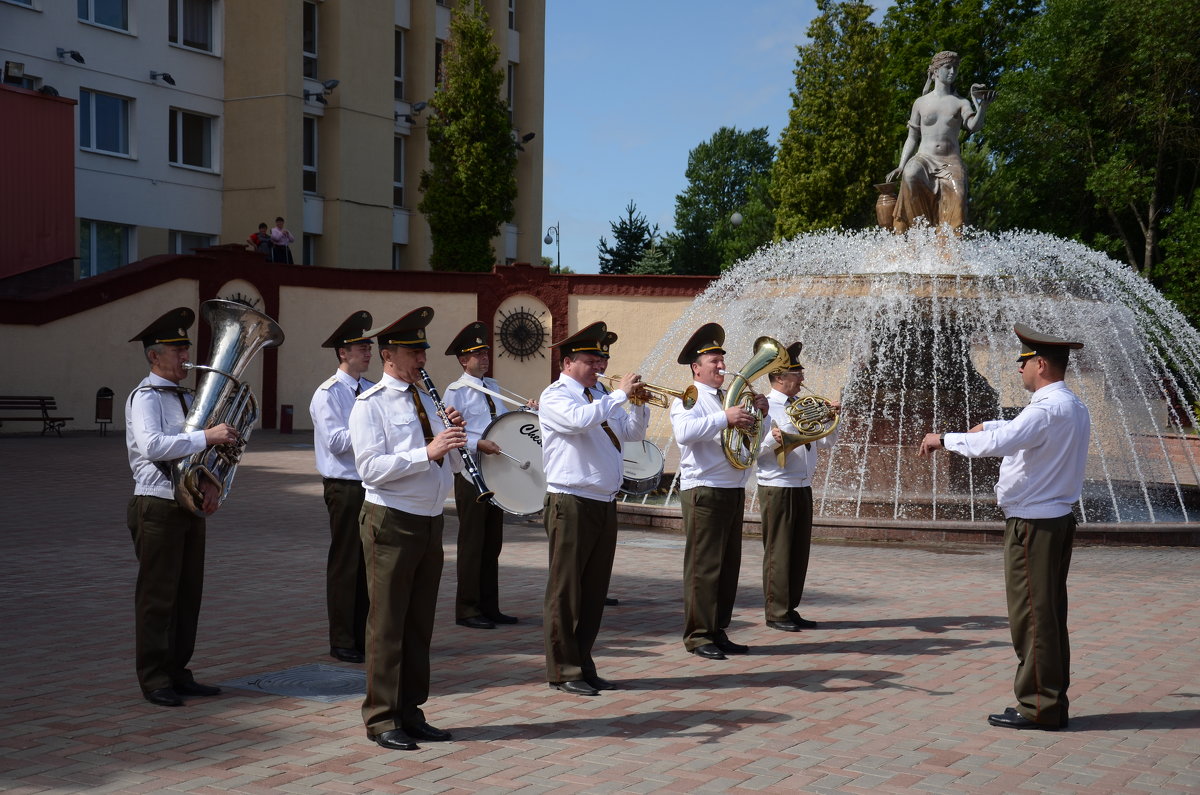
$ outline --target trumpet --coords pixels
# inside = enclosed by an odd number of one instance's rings
[[[831,434],[837,428],[841,415],[834,409],[831,401],[816,395],[805,395],[786,408],[787,417],[799,432],[792,434],[781,430],[782,438],[781,446],[775,451],[779,467],[785,466],[786,454],[800,445],[811,443]]]
[[[672,399],[678,399],[682,402],[685,409],[691,409],[695,404],[697,397],[697,391],[695,385],[690,385],[685,389],[680,391],[642,382],[638,382],[629,395],[629,402],[636,406],[647,405],[669,409]],[[606,384],[610,391],[619,383],[623,376],[612,376],[604,374],[598,374],[597,378]]]

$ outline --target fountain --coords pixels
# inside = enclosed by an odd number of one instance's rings
[[[813,233],[766,247],[726,271],[676,322],[641,369],[645,381],[682,388],[689,374],[673,360],[694,329],[712,320],[725,326],[728,365],[736,368],[748,359],[754,339],[766,333],[784,344],[803,340],[808,388],[843,404],[843,421],[836,447],[821,457],[813,492],[818,516],[923,521],[984,521],[1000,519],[992,491],[999,461],[946,456],[919,460],[915,451],[924,432],[965,430],[986,419],[1013,416],[1029,400],[1017,377],[1015,321],[1087,344],[1073,359],[1066,381],[1092,411],[1093,427],[1086,482],[1077,517],[1084,522],[1161,523],[1200,519],[1200,451],[1195,434],[1196,412],[1179,397],[1200,394],[1200,336],[1154,288],[1122,264],[1072,241],[1032,232],[985,233],[965,227],[958,236],[919,225],[900,236],[884,230]],[[678,457],[666,411],[654,413],[648,436],[668,454],[668,473]],[[666,505],[678,505],[673,488]]]

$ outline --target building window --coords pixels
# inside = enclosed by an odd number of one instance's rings
[[[516,74],[516,65],[510,62],[507,67],[507,84],[506,89],[507,95],[508,113],[510,126],[515,124],[514,120],[515,116],[515,96]]]
[[[93,151],[125,155],[129,155],[129,141],[128,126],[130,101],[126,98],[80,89],[79,117],[80,121],[79,139],[81,148]]]
[[[205,169],[212,169],[212,118],[171,108],[169,128],[169,163]]]
[[[516,0],[508,0],[508,28],[511,30],[516,30]]]
[[[405,159],[405,140],[403,136],[394,136],[393,180],[393,207],[404,207],[404,181]]]
[[[315,117],[305,117],[303,121],[303,191],[311,193],[317,193],[317,150],[318,146],[317,121]]]
[[[317,71],[318,34],[317,25],[317,8],[314,2],[305,2],[303,6],[303,76],[311,78],[317,78]]]
[[[216,236],[208,234],[171,230],[169,236],[170,253],[177,254],[191,254],[197,249],[207,247],[216,244]]]
[[[208,52],[213,51],[213,0],[169,0],[169,42]]]
[[[80,219],[80,255],[79,278],[86,278],[124,266],[129,262],[130,241],[132,227],[105,222]]]
[[[396,28],[394,38],[394,99],[401,100],[405,99],[404,82],[404,31]]]
[[[316,265],[316,247],[318,235],[302,234],[302,265],[311,266]]]
[[[127,0],[77,0],[78,19],[121,30],[128,30],[128,15]]]
[[[438,39],[435,42],[435,61],[434,65],[435,69],[435,85],[440,88],[444,87],[443,74],[443,58],[445,41]]]

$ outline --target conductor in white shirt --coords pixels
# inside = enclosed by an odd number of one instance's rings
[[[1014,419],[985,421],[965,433],[926,434],[918,452],[924,456],[943,448],[969,457],[1004,456],[995,492],[1006,521],[1004,549],[1006,589],[1011,636],[1018,663],[1013,685],[1018,706],[987,716],[990,725],[1015,729],[1056,730],[1068,726],[1069,711],[1070,651],[1067,630],[1067,581],[1076,522],[1072,508],[1080,498],[1085,474],[1090,434],[1090,411],[1064,383],[1070,351],[1084,345],[1039,332],[1021,323],[1013,329],[1022,344],[1017,366],[1024,388],[1033,394],[1028,405]]]
[[[364,377],[371,364],[372,339],[366,335],[373,322],[370,312],[361,309],[345,319],[321,346],[334,350],[338,363],[338,369],[315,390],[309,408],[314,430],[314,447],[317,469],[323,478],[323,494],[329,516],[330,538],[326,570],[326,589],[330,655],[343,662],[362,663],[364,659],[366,619],[369,605],[361,540],[359,536],[359,517],[365,493],[356,469],[349,428],[349,416],[356,397],[375,384]]]
[[[625,374],[614,391],[598,398],[592,391],[606,351],[606,324],[598,321],[553,346],[559,349],[561,375],[541,393],[539,415],[543,438],[543,465],[547,483],[543,519],[549,542],[549,570],[543,612],[547,680],[551,687],[573,695],[596,696],[601,690],[616,689],[616,685],[598,675],[591,650],[599,631],[614,558],[617,535],[616,496],[623,480],[622,442],[643,440],[649,412],[643,407],[630,414],[631,421],[619,423],[630,391],[641,381],[636,373]]]

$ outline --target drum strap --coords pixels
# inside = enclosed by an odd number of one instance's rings
[[[621,445],[615,434],[612,430],[607,421],[602,421],[601,426],[608,436],[610,440],[618,451],[621,451]],[[584,396],[588,403],[594,402],[594,399],[589,389],[586,386],[583,391]]]

